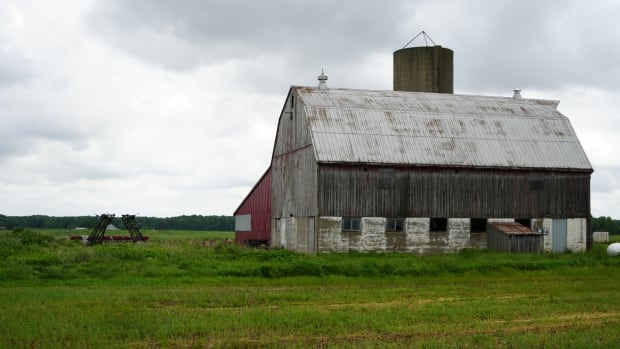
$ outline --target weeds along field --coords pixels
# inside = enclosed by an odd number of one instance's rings
[[[533,347],[556,348],[620,348],[620,258],[607,256],[605,244],[596,245],[592,252],[580,254],[519,255],[467,250],[457,254],[422,256],[402,254],[354,253],[306,255],[284,250],[254,250],[235,247],[224,242],[232,233],[148,232],[149,243],[110,244],[88,247],[69,240],[67,231],[18,231],[0,231],[0,348],[50,348],[257,347],[382,348],[415,347],[428,348]]]

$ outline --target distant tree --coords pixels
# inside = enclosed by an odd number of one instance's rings
[[[620,226],[619,221],[613,219],[610,217],[602,216],[597,218],[592,218],[592,231],[599,231],[608,232],[611,234],[620,234]]]

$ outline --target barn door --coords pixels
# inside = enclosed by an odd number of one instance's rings
[[[562,253],[566,251],[567,247],[567,219],[552,219],[552,253]]]

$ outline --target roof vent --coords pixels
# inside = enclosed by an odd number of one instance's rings
[[[323,69],[322,68],[321,75],[318,76],[319,83],[318,88],[321,89],[328,89],[326,82],[328,79],[328,78],[324,73]]]
[[[522,91],[519,89],[514,89],[513,92],[514,92],[513,99],[522,99],[522,97],[520,93]]]

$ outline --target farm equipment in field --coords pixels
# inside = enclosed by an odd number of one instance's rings
[[[91,233],[87,238],[87,245],[101,244],[103,242],[106,230],[108,226],[114,218],[115,214],[103,214],[99,216],[97,224]]]
[[[135,215],[130,215],[126,214],[122,216],[123,223],[129,232],[130,236],[119,236],[105,235],[106,231],[114,219],[115,214],[103,214],[100,215],[97,223],[92,232],[88,236],[76,235],[71,236],[71,240],[81,240],[86,245],[102,244],[104,242],[134,242],[147,241],[148,237],[141,234],[140,229],[135,219]]]
[[[131,239],[135,242],[140,241],[144,241],[144,237],[142,235],[140,231],[140,227],[137,224],[135,218],[137,217],[134,215],[133,215],[126,214],[122,215],[122,220],[125,226],[125,227],[129,232]]]

